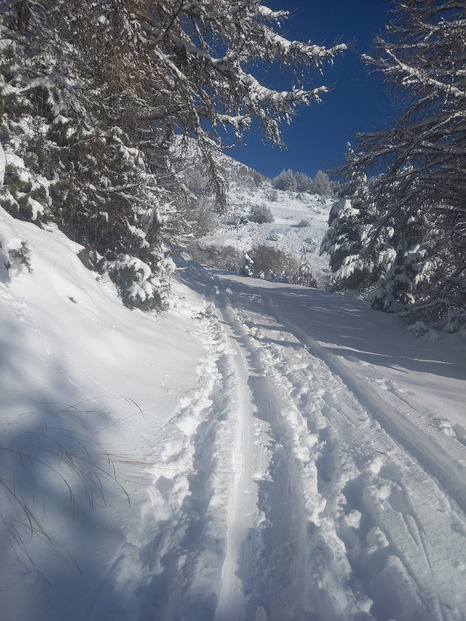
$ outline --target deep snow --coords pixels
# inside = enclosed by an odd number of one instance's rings
[[[438,334],[438,340],[416,339],[392,316],[376,313],[355,297],[243,278],[207,269],[182,256],[174,283],[174,307],[162,317],[122,308],[110,283],[89,272],[76,257],[80,249],[56,229],[17,221],[0,211],[1,394],[1,502],[0,611],[4,621],[46,620],[327,621],[339,620],[458,621],[466,619],[466,445],[464,337]]]

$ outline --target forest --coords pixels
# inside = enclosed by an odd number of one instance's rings
[[[270,10],[259,0],[235,1],[105,0],[101,2],[69,0],[2,0],[0,18],[1,45],[0,140],[7,156],[0,202],[12,216],[37,223],[53,221],[73,239],[86,247],[86,259],[99,273],[109,273],[126,305],[164,309],[169,302],[169,281],[173,266],[170,255],[181,244],[195,200],[174,173],[170,148],[179,137],[197,142],[216,199],[215,210],[225,212],[225,181],[215,156],[233,140],[239,140],[257,120],[266,141],[280,146],[282,124],[290,122],[298,106],[320,101],[328,88],[324,85],[274,90],[255,77],[255,68],[277,65],[294,75],[298,84],[314,81],[347,48],[343,42],[330,48],[288,40],[279,33],[288,12]],[[369,70],[380,73],[397,96],[401,112],[390,128],[358,135],[346,155],[346,161],[332,176],[346,199],[333,207],[322,251],[330,254],[333,290],[357,289],[366,294],[372,307],[442,324],[448,330],[458,330],[464,322],[465,250],[465,3],[459,0],[396,1],[384,37],[375,41],[375,55],[361,58]],[[275,187],[306,185],[306,175],[287,181],[285,171]],[[314,187],[330,182],[324,172]]]

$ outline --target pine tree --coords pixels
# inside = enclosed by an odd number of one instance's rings
[[[321,243],[320,254],[326,253],[330,255],[330,266],[332,270],[332,290],[337,291],[348,289],[367,291],[376,284],[381,271],[371,254],[367,252],[367,241],[370,236],[371,228],[376,220],[376,210],[370,199],[369,183],[365,175],[355,176],[347,187],[347,196],[336,202],[331,208],[328,223],[329,227]],[[379,255],[386,256],[386,252]]]
[[[284,170],[274,180],[274,188],[285,191],[294,192],[297,190],[297,181],[294,172],[290,169]]]
[[[375,57],[364,56],[364,60],[398,88],[402,95],[398,105],[404,109],[391,128],[359,135],[355,149],[349,151],[346,165],[340,170],[350,179],[354,174],[377,173],[370,187],[368,200],[375,210],[375,221],[368,232],[365,255],[382,267],[380,285],[372,299],[376,307],[393,310],[398,305],[416,304],[431,307],[434,319],[461,308],[465,304],[466,288],[466,214],[465,210],[466,180],[464,173],[466,169],[466,59],[465,54],[466,28],[464,0],[404,0],[396,2],[393,19],[387,28],[387,36],[376,41],[378,53]],[[382,261],[378,255],[385,252],[386,261]]]
[[[313,181],[311,186],[311,190],[313,193],[328,197],[333,197],[334,193],[331,181],[329,177],[324,171],[318,170]]]
[[[306,256],[307,255],[303,255],[300,260],[299,266],[294,278],[294,283],[301,286],[317,288],[317,282],[313,275],[312,268]]]
[[[310,192],[312,187],[312,181],[306,174],[302,173],[295,173],[296,186],[298,186],[296,188],[298,192]]]

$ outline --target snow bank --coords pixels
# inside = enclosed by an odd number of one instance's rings
[[[2,406],[0,469],[3,486],[0,491],[2,554],[0,564],[3,620],[100,619],[132,619],[140,603],[132,590],[138,581],[144,582],[147,567],[136,551],[152,526],[141,516],[151,506],[147,490],[155,462],[163,462],[167,445],[161,445],[160,435],[184,395],[188,394],[198,382],[197,368],[203,349],[198,337],[199,321],[193,317],[205,307],[202,299],[175,283],[174,309],[162,318],[124,308],[117,298],[112,284],[86,269],[77,256],[81,248],[53,227],[40,228],[14,219],[0,209],[0,378]],[[113,566],[110,583],[105,577]],[[180,442],[180,431],[173,441]]]

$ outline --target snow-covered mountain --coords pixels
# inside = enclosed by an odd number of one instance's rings
[[[201,263],[239,273],[244,266],[246,259],[253,259],[252,252],[265,247],[272,249],[272,254],[268,258],[280,265],[280,253],[283,260],[283,273],[272,270],[273,274],[264,274],[260,266],[253,274],[270,279],[294,281],[300,265],[307,262],[318,285],[324,288],[330,277],[328,257],[319,255],[321,242],[327,229],[329,212],[337,198],[304,192],[277,190],[273,181],[259,174],[226,154],[217,153],[215,163],[227,189],[225,213],[218,214],[215,195],[205,171],[205,163],[196,145],[188,142],[178,145],[174,164],[182,181],[195,197],[195,207],[190,215],[195,238],[190,246],[194,255]]]
[[[464,416],[465,344],[460,334],[417,339],[401,326],[397,317],[371,311],[360,300],[312,288],[249,278],[195,263],[187,253],[175,257],[179,268],[173,279],[172,308],[162,315],[124,308],[111,281],[85,268],[81,248],[53,226],[19,222],[0,209],[0,347],[1,424],[0,463],[1,619],[7,621],[179,621],[387,621],[464,621],[466,617],[466,422]],[[197,245],[232,246],[242,253],[264,244],[298,255],[306,253],[325,274],[317,253],[329,206],[326,200],[277,192],[264,179],[252,190],[230,183],[230,213]],[[243,219],[257,206],[270,208],[275,221],[261,224]]]
[[[231,215],[220,219],[215,229],[199,240],[199,246],[232,247],[243,253],[248,252],[257,247],[264,244],[284,252],[291,253],[298,262],[304,257],[311,263],[314,271],[328,278],[329,273],[328,258],[319,256],[320,244],[327,228],[328,214],[334,199],[305,193],[288,192],[274,189],[270,182],[265,181],[256,188],[248,188],[239,183],[231,183],[228,194]],[[267,217],[267,211],[272,214],[273,222],[256,222],[264,212]]]

